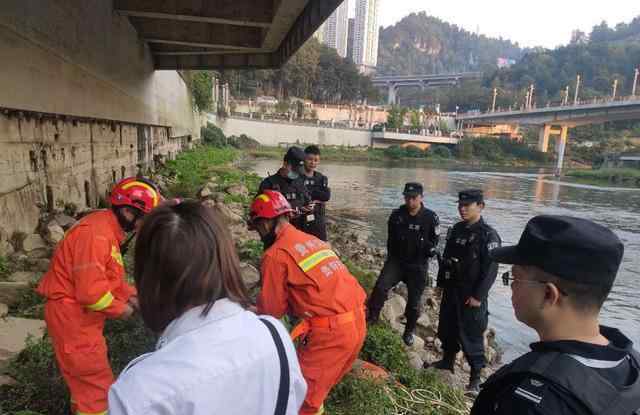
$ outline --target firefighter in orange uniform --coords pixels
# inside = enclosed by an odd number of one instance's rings
[[[134,231],[140,226],[142,217],[160,203],[161,196],[153,183],[145,179],[127,178],[116,184],[111,193],[111,209],[96,211],[83,218],[71,228],[56,248],[49,270],[43,277],[36,291],[46,298],[45,317],[48,333],[51,339],[59,368],[70,391],[72,412],[79,415],[107,414],[107,400],[108,390],[114,380],[107,355],[107,348],[103,332],[106,318],[128,318],[137,306],[136,289],[124,281],[125,274],[120,247],[127,233]]]
[[[326,242],[296,229],[288,220],[293,211],[284,196],[276,191],[267,190],[255,198],[250,213],[250,228],[258,231],[265,246],[265,252],[261,263],[262,288],[258,298],[257,308],[258,314],[267,314],[279,318],[288,313],[303,320],[292,332],[292,338],[298,339],[298,357],[303,374],[308,385],[307,394],[300,415],[323,414],[323,403],[329,392],[351,368],[363,344],[366,333],[364,307],[366,293]]]

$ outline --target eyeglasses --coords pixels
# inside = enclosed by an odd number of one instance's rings
[[[522,279],[515,278],[510,276],[510,272],[506,272],[502,274],[502,281],[504,286],[510,286],[515,280],[519,283],[532,283],[545,284],[550,283],[554,285],[563,296],[568,296],[568,293],[567,293],[556,285],[556,284],[551,281],[526,280]]]

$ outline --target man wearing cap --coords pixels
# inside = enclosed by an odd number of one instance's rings
[[[392,212],[388,222],[387,258],[368,303],[368,320],[373,323],[377,322],[382,308],[387,298],[388,291],[402,280],[408,287],[408,299],[405,310],[406,324],[402,340],[410,347],[414,342],[413,335],[420,312],[420,300],[427,282],[429,259],[435,255],[435,249],[439,240],[439,218],[434,212],[424,207],[423,202],[423,188],[420,183],[410,182],[405,185],[403,193],[405,204]]]
[[[513,277],[505,273],[502,281],[512,289],[512,301],[516,318],[537,332],[541,341],[531,344],[532,350],[499,370],[485,382],[472,410],[472,415],[501,414],[605,414],[628,415],[637,414],[640,407],[640,356],[633,348],[632,342],[617,329],[599,325],[599,312],[613,285],[624,251],[623,243],[607,228],[584,219],[562,216],[536,216],[528,222],[517,246],[494,249],[490,255],[496,261],[512,265]]]
[[[263,180],[259,187],[258,194],[262,194],[266,190],[274,190],[283,194],[291,206],[294,211],[294,215],[291,220],[291,224],[300,230],[304,231],[307,223],[314,220],[313,213],[314,206],[311,202],[311,196],[308,190],[306,189],[302,175],[304,170],[304,163],[306,156],[305,152],[299,147],[294,146],[289,148],[284,157],[283,164],[276,174],[270,176]]]
[[[438,337],[441,341],[444,354],[443,359],[432,364],[425,363],[425,368],[432,367],[453,372],[457,353],[462,350],[471,370],[470,380],[466,390],[477,394],[481,380],[481,370],[487,365],[484,350],[484,334],[488,324],[488,293],[497,275],[498,265],[489,258],[489,250],[500,246],[501,241],[497,232],[483,220],[481,213],[485,205],[482,189],[471,189],[459,192],[458,210],[462,221],[455,224],[449,232],[438,275],[437,284],[443,291],[438,324]]]

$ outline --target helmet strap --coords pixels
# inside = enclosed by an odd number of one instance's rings
[[[129,208],[126,206],[117,206],[112,208],[115,214],[119,224],[123,230],[127,233],[134,231],[136,222],[144,215],[143,212],[138,209],[130,207],[128,210],[134,214],[134,218],[130,220],[126,217],[123,210]]]

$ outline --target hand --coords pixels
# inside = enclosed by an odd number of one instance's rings
[[[133,311],[137,311],[140,309],[139,305],[139,301],[137,296],[131,296],[128,301],[128,305],[130,306],[135,310]]]
[[[480,301],[473,297],[469,297],[465,302],[465,306],[466,305],[470,307],[477,308],[481,306],[481,302]]]
[[[127,303],[125,310],[118,318],[122,320],[127,320],[133,315],[134,311],[134,309],[128,304]]]

